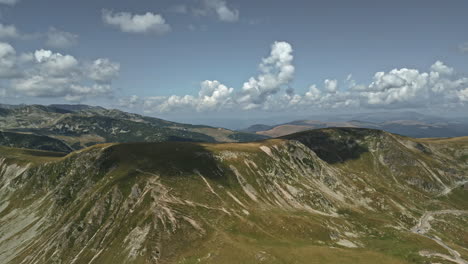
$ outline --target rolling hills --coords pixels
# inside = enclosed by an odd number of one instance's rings
[[[73,151],[68,145],[61,141],[57,139],[45,136],[36,135],[27,133],[23,133],[5,132],[0,131],[0,146],[5,146],[17,148],[21,148],[43,150],[54,151],[59,152],[63,152],[67,153]]]
[[[468,258],[468,193],[461,186],[468,181],[468,138],[434,139],[414,139],[372,129],[334,128],[302,132],[275,139],[244,143],[203,143],[181,142],[139,143],[109,143],[95,145],[66,155],[55,152],[0,147],[0,263],[376,263],[465,263]]]
[[[206,126],[182,124],[136,114],[128,113],[114,109],[110,110],[106,108],[83,105],[52,105],[48,106],[36,105],[0,105],[0,129],[4,132],[27,134],[41,136],[47,141],[60,141],[64,144],[68,145],[68,149],[75,150],[96,144],[114,142],[151,142],[174,141],[215,142],[238,142],[265,139],[265,136]],[[10,146],[14,146],[15,142],[10,142]],[[21,142],[16,146],[21,148]]]
[[[364,119],[345,121],[329,121],[307,120],[300,120],[271,126],[258,124],[242,130],[242,131],[272,137],[278,137],[306,130],[334,127],[346,127],[365,128],[378,129],[393,133],[400,134],[406,136],[419,138],[438,137],[453,137],[468,136],[468,120],[447,120],[440,118],[416,115],[409,113],[406,117],[398,115],[394,117],[390,116],[385,120],[385,113],[380,117],[377,115],[362,115],[357,117]]]

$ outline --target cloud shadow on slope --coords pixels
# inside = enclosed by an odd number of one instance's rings
[[[330,164],[342,163],[351,160],[355,160],[361,157],[362,154],[369,151],[365,143],[365,137],[374,134],[379,133],[382,131],[372,129],[352,128],[327,128],[325,129],[310,130],[289,135],[282,137],[283,139],[296,140],[300,142],[316,153],[318,157]]]

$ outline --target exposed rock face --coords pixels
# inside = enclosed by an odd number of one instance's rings
[[[61,157],[51,157],[52,153],[38,152],[18,152],[14,149],[0,149],[0,263],[286,263],[310,263],[311,257],[325,263],[370,263],[377,260],[384,263],[424,263],[429,260],[446,261],[440,255],[447,255],[446,249],[426,234],[421,235],[411,230],[426,211],[445,210],[468,211],[467,193],[460,186],[467,178],[468,139],[416,140],[374,130],[358,129],[326,129],[298,134],[286,138],[250,143],[211,144],[183,143],[139,143],[98,145]],[[433,220],[429,232],[461,255],[456,260],[467,260],[467,220],[461,212],[450,222]]]

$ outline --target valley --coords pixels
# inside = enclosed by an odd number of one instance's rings
[[[465,263],[468,259],[468,193],[460,184],[468,180],[468,138],[434,139],[414,139],[376,130],[352,128],[333,128],[302,132],[281,138],[245,143],[202,143],[180,142],[140,143],[108,143],[96,145],[67,154],[43,151],[0,147],[0,262],[5,263],[303,263],[371,263],[378,259],[382,263]]]

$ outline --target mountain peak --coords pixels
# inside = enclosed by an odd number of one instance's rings
[[[5,263],[26,263],[32,254],[39,263],[48,263],[51,256],[64,263],[114,263],[118,257],[118,263],[189,263],[203,259],[208,263],[257,263],[262,260],[272,263],[307,263],[318,256],[332,263],[371,263],[378,259],[382,263],[423,263],[429,259],[420,253],[448,254],[446,247],[463,252],[465,230],[462,216],[455,221],[445,221],[464,213],[467,206],[465,195],[457,186],[466,180],[468,140],[464,139],[411,139],[372,129],[346,128],[328,128],[298,133],[277,139],[243,143],[196,143],[192,142],[110,143],[92,146],[64,156],[42,151],[29,151],[0,147],[0,196],[3,202],[0,208],[0,260]],[[427,229],[424,218],[431,215],[433,225]]]

